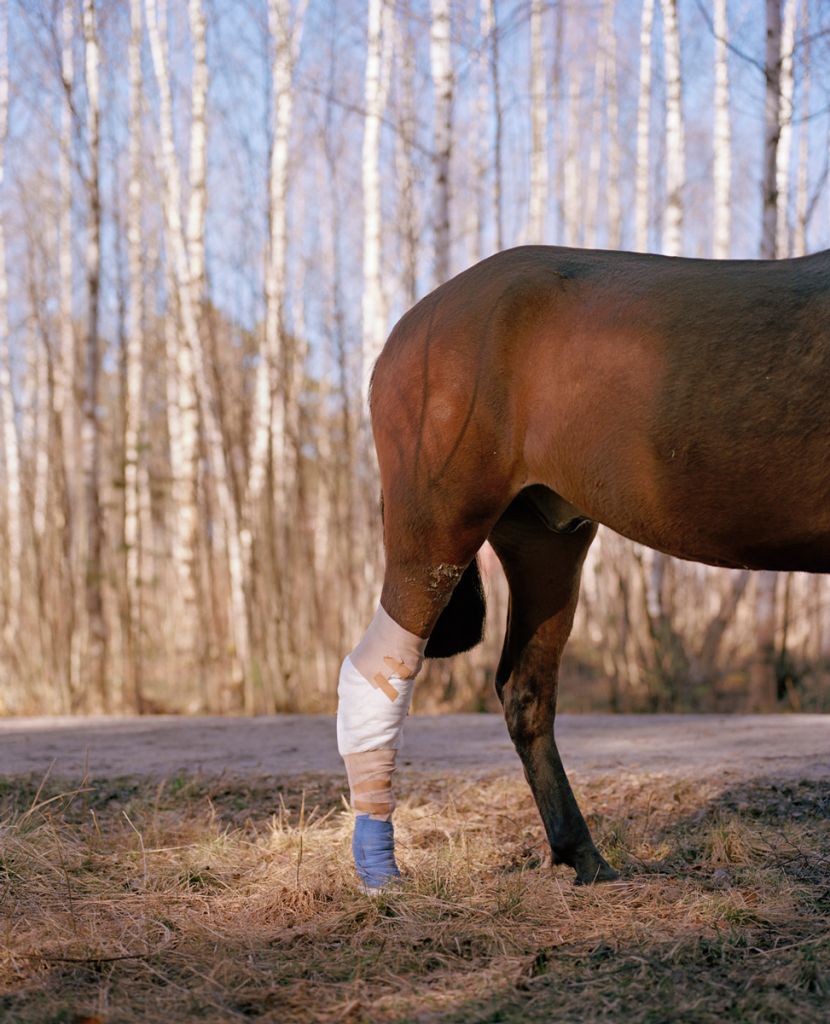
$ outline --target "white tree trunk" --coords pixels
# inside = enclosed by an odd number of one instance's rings
[[[563,232],[565,245],[570,246],[582,245],[584,228],[583,206],[580,190],[580,156],[581,86],[580,67],[572,61],[569,78],[569,89],[567,127],[566,135],[567,139],[563,170],[564,218]]]
[[[731,228],[731,129],[729,105],[728,42],[728,21],[727,0],[715,0],[714,22],[715,40],[714,142],[713,178],[714,182],[714,237],[713,256],[717,259],[727,259],[730,254]]]
[[[6,260],[4,220],[0,216],[0,416],[2,423],[6,477],[5,507],[8,534],[6,631],[10,640],[16,640],[20,614],[22,542],[21,523],[20,447],[16,421],[10,367],[8,301],[8,282]],[[8,0],[0,0],[0,195],[4,195],[5,153],[8,130],[9,79],[8,50]]]
[[[621,182],[622,154],[619,127],[619,100],[618,96],[615,16],[616,0],[606,0],[606,32],[605,85],[607,97],[608,144],[607,218],[608,222],[608,247],[613,249],[620,248],[622,241],[622,214],[620,188]]]
[[[566,132],[564,95],[563,91],[564,69],[564,5],[557,4],[555,17],[554,38],[554,52],[552,72],[553,149],[555,165],[554,178],[554,196],[556,216],[556,229],[554,239],[557,244],[562,244],[565,236],[566,213],[565,206],[565,136]]]
[[[86,265],[88,312],[84,374],[85,378],[82,433],[82,455],[85,492],[86,550],[86,595],[88,680],[99,708],[108,709],[109,703],[106,676],[107,637],[103,599],[103,511],[100,498],[101,480],[101,434],[98,416],[101,356],[99,330],[101,263],[100,131],[100,57],[95,0],[83,0],[84,65],[87,96],[86,123],[88,154],[87,190],[89,207],[86,249]]]
[[[126,353],[126,400],[124,434],[124,533],[127,613],[127,672],[131,678],[130,691],[138,711],[141,707],[141,667],[140,644],[141,600],[141,543],[140,521],[142,462],[141,448],[143,380],[143,326],[144,314],[141,155],[141,115],[142,91],[141,46],[143,29],[141,0],[130,0],[130,35],[128,51],[129,99],[128,129],[129,133],[129,155],[127,213],[127,236],[129,287],[128,298]]]
[[[34,468],[33,517],[33,528],[35,537],[39,543],[46,535],[48,500],[49,502],[50,414],[51,397],[49,383],[48,360],[45,338],[33,335],[30,344],[34,354],[33,379],[33,424],[32,445]]]
[[[778,573],[766,570],[756,573],[755,614],[755,629],[757,649],[750,675],[750,685],[755,710],[772,710],[777,705],[777,690],[775,670],[775,639],[777,616],[777,595]]]
[[[530,19],[531,76],[530,81],[531,127],[531,166],[527,241],[537,243],[544,243],[548,201],[548,106],[543,44],[544,36],[544,0],[531,0]]]
[[[298,54],[305,9],[304,2],[292,17],[290,0],[269,0],[269,25],[275,48],[272,75],[274,127],[269,179],[270,236],[266,285],[266,349],[278,374],[284,373],[283,387],[276,397],[276,422],[280,429],[275,435],[274,459],[277,518],[285,524],[288,520],[288,505],[294,492],[297,470],[299,400],[303,363],[302,354],[285,350],[285,309],[288,273],[289,147],[293,110],[293,73]]]
[[[195,310],[199,312],[205,289],[205,228],[207,149],[207,106],[208,76],[205,16],[201,0],[189,0],[188,10],[191,37],[193,66],[191,84],[189,196],[187,226],[187,247],[190,270],[190,280]]]
[[[287,497],[293,488],[291,480],[293,461],[290,455],[291,440],[286,431],[286,405],[294,401],[286,382],[288,368],[284,343],[288,242],[289,141],[293,111],[293,75],[302,29],[305,4],[293,16],[290,0],[269,0],[269,28],[273,49],[271,73],[273,130],[269,166],[269,237],[265,274],[266,323],[263,350],[256,374],[245,518],[249,521],[258,498],[262,495],[270,461],[272,468],[278,522],[285,522]],[[246,525],[244,536],[248,558],[252,550],[250,525]]]
[[[372,367],[384,341],[386,315],[381,278],[381,212],[380,157],[381,121],[383,113],[382,64],[384,55],[382,30],[383,0],[369,0],[367,54],[365,73],[365,111],[362,162],[364,215],[363,220],[363,293],[362,299],[363,337],[361,356],[361,409],[368,416],[367,404]]]
[[[484,12],[478,7],[478,35],[479,45],[475,67],[475,101],[472,107],[467,138],[472,157],[471,170],[472,195],[467,207],[467,228],[465,235],[468,247],[468,263],[474,263],[485,257],[485,234],[488,211],[488,186],[491,149],[489,127],[489,80],[484,28]],[[411,85],[408,91],[414,100],[414,93]],[[410,109],[414,109],[414,104],[410,102]]]
[[[244,684],[243,702],[246,712],[256,710],[248,672],[250,637],[244,585],[244,569],[238,515],[230,485],[229,472],[220,426],[214,409],[207,364],[193,301],[192,279],[186,239],[180,212],[181,194],[180,172],[173,142],[172,113],[169,72],[159,30],[157,0],[147,0],[147,22],[154,70],[160,94],[161,136],[167,212],[166,235],[180,302],[183,331],[192,356],[196,392],[203,425],[206,445],[227,547],[230,584],[230,622],[234,645],[233,660],[235,680]]]
[[[500,251],[504,245],[502,207],[502,143],[503,135],[499,59],[499,30],[495,0],[481,0],[481,28],[482,46],[486,49],[490,72],[490,84],[492,96],[493,122],[493,175],[492,196],[496,251]]]
[[[192,417],[196,410],[195,397],[187,408],[183,408],[182,397],[183,389],[181,381],[188,380],[193,387],[193,367],[189,346],[181,341],[181,319],[177,297],[177,282],[172,266],[168,265],[166,275],[168,299],[168,306],[164,320],[164,332],[166,371],[166,404],[169,445],[172,509],[172,524],[167,524],[171,537],[171,553],[181,594],[186,597],[187,617],[191,617],[192,609],[188,603],[194,600],[190,544],[192,529],[182,525],[183,510],[179,503],[184,500],[186,508],[195,507],[192,497],[181,494],[190,473],[186,452],[195,446],[195,425],[191,432],[193,442],[185,441],[185,435],[191,428],[185,426],[185,417]]]
[[[794,70],[793,53],[795,44],[796,0],[785,0],[780,60],[780,89],[779,116],[780,130],[776,156],[776,231],[775,252],[776,258],[785,258],[789,255],[790,245],[789,205],[790,187],[790,169],[792,157],[793,133]]]
[[[808,193],[810,150],[810,102],[811,86],[809,20],[809,0],[801,0],[800,13],[801,33],[803,40],[802,68],[803,72],[801,95],[801,121],[799,139],[798,170],[796,192],[796,220],[793,241],[793,256],[801,256],[807,254],[807,228],[809,216],[809,198]]]
[[[405,19],[402,15],[395,18],[396,63],[400,66],[400,93],[399,128],[395,141],[395,154],[398,185],[398,217],[403,252],[401,273],[404,296],[407,306],[413,305],[417,299],[419,240],[416,169],[414,160],[417,129],[416,94],[415,90],[416,62],[413,37],[407,32]],[[485,219],[484,201],[487,166],[486,136],[482,137],[486,120],[486,98],[485,69],[480,58],[478,65],[479,82],[476,97],[476,118],[481,131],[475,137],[475,175],[476,203],[470,206],[475,221],[470,232],[472,262],[483,258],[483,227]]]
[[[185,232],[187,263],[186,283],[200,348],[202,344],[202,323],[206,281],[205,258],[206,181],[207,173],[207,108],[208,76],[205,14],[202,0],[188,0],[188,14],[192,51],[191,99],[187,218]],[[192,619],[195,626],[195,605],[197,596],[199,468],[199,413],[200,399],[196,375],[194,343],[187,337],[187,329],[178,347],[179,399],[182,412],[184,469],[180,490],[182,509],[180,544],[191,578],[184,596],[191,605]],[[166,15],[163,35],[166,41]]]
[[[609,23],[609,16],[613,12],[606,1],[599,26],[594,65],[590,127],[589,131],[590,143],[586,184],[585,218],[586,244],[593,249],[599,244],[600,182],[603,141],[603,124],[606,94],[607,74],[607,37],[612,27]]]
[[[189,650],[196,614],[196,555],[198,440],[198,408],[193,361],[192,339],[184,328],[184,293],[187,292],[189,309],[197,316],[196,291],[193,287],[186,253],[183,266],[177,267],[174,259],[172,237],[177,228],[181,234],[181,191],[172,125],[172,101],[167,73],[167,0],[147,0],[147,27],[159,88],[161,163],[165,182],[163,198],[166,244],[168,255],[168,306],[165,330],[168,378],[167,403],[171,463],[174,524],[171,556],[177,573],[183,612],[179,641],[181,647]],[[189,208],[189,221],[198,216],[199,198]],[[194,85],[198,88],[202,81],[194,65]],[[198,177],[200,167],[191,160],[191,173]],[[173,328],[181,325],[183,337]],[[192,243],[198,252],[199,241]],[[198,107],[198,99],[191,104]]]
[[[453,77],[451,47],[451,25],[449,0],[431,0],[430,61],[434,95],[434,149],[435,171],[434,194],[434,282],[436,286],[447,280],[450,275],[450,173],[452,138]]]
[[[650,151],[651,94],[652,66],[652,45],[654,10],[654,0],[643,0],[641,20],[640,41],[639,95],[637,121],[637,147],[635,195],[635,249],[645,252],[649,249]]]
[[[65,98],[61,108],[58,175],[59,179],[59,295],[60,345],[54,364],[53,405],[61,436],[60,456],[63,487],[63,548],[65,555],[64,569],[68,585],[66,618],[69,657],[62,683],[67,711],[73,694],[80,692],[82,623],[83,615],[82,588],[76,585],[76,569],[80,564],[79,499],[77,453],[78,425],[78,406],[76,392],[76,371],[79,361],[73,311],[72,180],[74,59],[73,54],[74,21],[72,0],[63,0],[61,16],[61,73]]]
[[[289,142],[293,108],[293,72],[298,57],[305,7],[303,2],[289,22],[290,9],[286,3],[284,18],[280,17],[277,3],[272,3],[272,31],[283,54],[274,73],[279,91],[272,159],[276,164],[271,173],[277,177],[271,198],[271,271],[268,277],[275,291],[270,300],[278,315],[278,329],[284,340],[287,335],[286,322],[291,324],[291,344],[283,343],[285,369],[281,393],[277,398],[277,411],[283,422],[275,452],[275,499],[276,519],[282,531],[282,549],[285,553],[284,564],[303,564],[290,560],[309,556],[312,547],[292,544],[292,509],[304,514],[304,482],[301,478],[303,435],[301,400],[308,356],[308,338],[305,314],[308,290],[304,260],[297,260],[300,270],[293,287],[289,288],[288,232],[289,188]],[[302,583],[290,572],[281,584],[285,633],[281,662],[288,666],[287,677],[296,661],[296,652],[303,649],[303,639],[296,631],[292,633],[290,610],[299,599]],[[294,204],[296,232],[300,238],[306,230],[305,195],[301,193]],[[290,290],[293,296],[290,312],[287,308],[287,294]],[[313,594],[313,584],[305,592]]]
[[[76,476],[75,441],[77,426],[75,393],[76,344],[73,317],[72,190],[72,141],[73,121],[71,105],[74,74],[73,43],[73,0],[63,0],[61,70],[64,86],[65,100],[61,108],[61,139],[59,153],[60,230],[59,253],[61,349],[55,363],[55,382],[54,395],[55,411],[61,421],[65,464],[70,506],[74,507],[73,495]]]
[[[683,224],[684,208],[683,193],[685,185],[685,135],[682,102],[680,43],[677,15],[677,0],[661,0],[663,12],[666,91],[666,176],[667,198],[664,250],[668,255],[679,256],[683,250]]]
[[[780,116],[781,99],[780,94],[781,24],[781,0],[766,0],[766,18],[764,140],[762,199],[762,231],[760,253],[761,259],[774,259],[776,255],[778,199],[777,188],[777,167],[779,143],[781,129]]]

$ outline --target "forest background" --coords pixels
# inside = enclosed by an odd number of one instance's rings
[[[366,627],[380,591],[382,549],[376,470],[364,412],[367,374],[394,320],[436,284],[496,250],[527,242],[619,248],[717,258],[773,258],[812,252],[830,245],[830,4],[820,0],[192,0],[0,0],[0,713],[332,711],[338,664]],[[675,561],[601,530],[587,562],[576,626],[563,671],[562,707],[586,710],[830,710],[830,582],[819,576],[728,571]],[[482,551],[490,603],[488,637],[474,653],[429,667],[415,697],[418,711],[488,709],[506,608],[505,585],[493,553]]]

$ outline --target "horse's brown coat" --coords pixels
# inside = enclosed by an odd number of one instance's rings
[[[396,326],[376,365],[371,404],[384,498],[387,563],[382,603],[396,621],[421,637],[430,635],[449,599],[459,573],[441,577],[439,566],[465,567],[488,537],[504,564],[511,590],[511,612],[498,681],[506,715],[557,856],[575,866],[581,881],[607,874],[570,793],[552,736],[558,663],[575,609],[581,563],[596,529],[586,519],[670,554],[718,565],[830,572],[830,253],[779,262],[685,260],[650,255],[530,246],[502,252],[460,274],[417,304]]]

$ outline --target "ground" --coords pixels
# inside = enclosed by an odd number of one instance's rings
[[[282,715],[256,718],[190,717],[0,719],[0,776],[50,771],[61,776],[151,775],[162,778],[180,772],[209,774],[272,775],[280,779],[311,773],[342,776],[343,768],[336,747],[334,715]],[[830,779],[830,715],[559,715],[556,733],[566,767],[585,777],[622,772],[665,772],[682,777],[749,778],[761,774]],[[458,714],[438,716],[412,716],[407,723],[401,761],[406,769],[433,772],[520,772],[519,763],[500,714]]]
[[[489,715],[410,719],[396,822],[404,885],[379,899],[363,895],[353,880],[348,847],[351,826],[330,718],[8,721],[0,723],[0,1016],[4,1022],[227,1022],[517,1022],[533,1021],[720,1022],[826,1021],[830,981],[830,717],[562,717],[559,731],[564,757],[599,846],[624,877],[619,884],[573,888],[569,869],[547,865],[538,817],[500,721]]]

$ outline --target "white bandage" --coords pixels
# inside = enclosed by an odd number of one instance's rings
[[[426,640],[402,628],[379,606],[370,626],[353,652],[344,660],[339,677],[337,727],[338,748],[341,755],[380,749],[396,749],[400,748],[402,726],[410,706],[414,679],[422,664]]]

